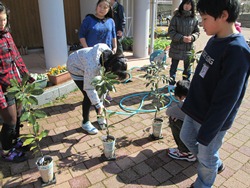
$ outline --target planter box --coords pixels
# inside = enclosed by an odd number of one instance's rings
[[[58,75],[48,75],[49,81],[54,85],[60,84],[71,79],[70,73],[68,71],[63,73],[62,73]]]
[[[47,85],[47,79],[43,79],[45,80],[36,80],[35,83],[38,83],[40,88],[44,89]]]

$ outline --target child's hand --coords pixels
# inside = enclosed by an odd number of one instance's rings
[[[97,114],[100,115],[103,113],[103,106],[97,109]]]
[[[172,117],[170,118],[175,122],[179,119]]]

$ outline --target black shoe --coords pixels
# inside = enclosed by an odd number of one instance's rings
[[[225,167],[223,163],[222,163],[218,168],[217,174],[219,174],[226,169],[225,168]]]

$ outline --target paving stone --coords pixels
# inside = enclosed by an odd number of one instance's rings
[[[74,178],[69,180],[69,183],[71,187],[76,188],[81,188],[90,186],[90,182],[89,181],[85,175],[81,175],[83,176],[74,177]]]
[[[122,181],[118,176],[114,175],[114,176],[108,178],[103,181],[103,183],[106,187],[119,188],[124,186],[125,185]]]
[[[106,176],[101,169],[96,169],[92,171],[85,174],[86,176],[89,180],[91,184],[94,184],[100,182],[105,179],[106,179]]]

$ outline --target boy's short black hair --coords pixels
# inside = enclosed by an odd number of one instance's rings
[[[225,9],[227,11],[229,16],[228,17],[227,22],[231,23],[236,21],[239,15],[240,9],[240,4],[238,0],[199,0],[197,4],[197,11],[203,14],[207,14],[215,18],[216,19],[220,17]]]
[[[186,80],[181,80],[176,83],[176,87],[174,92],[175,96],[179,97],[180,98],[184,96],[185,97],[187,96],[189,89],[190,85],[190,81]]]
[[[123,55],[112,54],[112,51],[110,50],[104,50],[100,58],[100,64],[105,66],[106,71],[110,71],[118,76],[118,79],[121,80],[125,79],[127,75],[127,65],[126,60]]]

